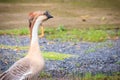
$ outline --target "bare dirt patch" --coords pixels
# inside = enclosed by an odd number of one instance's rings
[[[7,29],[16,28],[27,27],[28,25],[28,13],[33,11],[42,10],[49,10],[54,16],[54,18],[44,23],[44,26],[49,27],[58,27],[59,25],[63,25],[68,28],[74,28],[72,27],[78,28],[89,27],[93,27],[97,25],[114,25],[118,27],[120,26],[118,26],[120,23],[120,17],[119,12],[116,11],[109,8],[86,8],[76,7],[68,5],[53,3],[47,4],[49,3],[41,4],[30,4],[32,3],[26,4],[28,3],[24,4],[5,4],[1,3],[0,6],[0,29]]]

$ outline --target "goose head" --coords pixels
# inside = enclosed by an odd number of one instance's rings
[[[34,11],[36,12],[31,12],[29,15],[29,27],[31,27],[32,23],[36,21],[35,20],[39,17],[40,18],[42,22],[47,20],[51,18],[53,18],[53,15],[52,17],[48,11]]]
[[[47,11],[34,11],[36,12],[31,12],[29,15],[29,23],[30,35],[30,37],[32,33],[32,29],[33,27],[35,22],[38,21],[36,22],[41,22],[42,25],[42,21],[43,22],[51,18],[53,18],[52,14],[51,16],[50,13]]]

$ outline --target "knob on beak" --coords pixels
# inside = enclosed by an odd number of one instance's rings
[[[47,11],[43,14],[46,15],[48,18],[49,19],[54,17],[50,15],[48,11]]]

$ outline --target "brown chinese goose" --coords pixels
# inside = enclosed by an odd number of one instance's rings
[[[44,65],[44,60],[41,53],[38,41],[39,37],[38,39],[38,29],[39,27],[42,23],[43,22],[51,18],[54,18],[47,12],[49,11],[42,12],[38,11],[34,16],[32,23],[31,21],[31,26],[30,28],[32,37],[31,35],[31,41],[29,50],[27,55],[23,58],[19,60],[15,63],[6,71],[1,74],[3,75],[0,75],[0,80],[37,80],[38,78],[38,76],[41,70],[43,69]],[[34,14],[29,14],[32,15]]]
[[[30,35],[33,34],[31,32],[31,27],[33,20],[38,13],[41,13],[41,11],[34,11],[36,12],[31,12],[29,15],[29,23]],[[41,33],[40,38],[44,37],[44,29],[42,25],[42,23],[40,29],[41,27]],[[31,37],[32,36],[30,36],[30,37]]]

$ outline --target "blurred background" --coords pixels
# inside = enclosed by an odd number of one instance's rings
[[[28,14],[33,11],[46,10],[50,11],[50,12],[54,17],[54,19],[52,19],[49,21],[44,23],[44,26],[49,27],[56,27],[60,25],[64,25],[65,28],[86,28],[93,27],[97,28],[104,27],[111,28],[120,27],[119,25],[120,23],[120,0],[0,0],[0,29],[7,29],[18,28],[27,27],[28,25]]]

